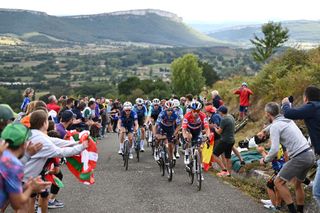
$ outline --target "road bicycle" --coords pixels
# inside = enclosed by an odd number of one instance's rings
[[[202,186],[202,169],[201,154],[200,149],[202,149],[202,145],[205,141],[206,142],[208,146],[208,141],[207,137],[200,136],[196,139],[191,141],[191,148],[187,148],[189,149],[189,154],[190,162],[186,167],[186,169],[190,183],[191,184],[195,183],[194,182],[194,178],[196,177],[196,179],[198,191],[200,191]]]

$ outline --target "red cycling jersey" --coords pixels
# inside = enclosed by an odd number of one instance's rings
[[[196,119],[193,115],[191,111],[187,113],[186,113],[183,120],[182,127],[184,129],[188,129],[186,128],[193,129],[198,129],[202,127],[203,126],[205,128],[209,128],[209,124],[205,114],[206,113],[200,112],[199,111],[199,115]]]

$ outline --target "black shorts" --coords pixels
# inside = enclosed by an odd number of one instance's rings
[[[157,130],[157,134],[164,135],[166,135],[167,138],[169,143],[173,143],[173,142],[174,127],[173,126],[169,127],[163,125],[159,125]]]
[[[239,112],[243,112],[247,113],[248,111],[248,106],[240,106],[239,108]]]
[[[201,128],[195,129],[189,129],[191,128],[188,129],[192,136],[191,142],[192,140],[192,146],[197,145],[195,144],[200,144],[202,143],[201,138]]]
[[[123,127],[129,132],[127,133],[132,133],[134,130],[134,126],[121,126]]]
[[[222,154],[224,153],[225,157],[225,158],[229,159],[231,158],[231,154],[234,143],[232,143],[232,144],[220,141],[219,141],[215,147],[213,153],[214,155],[218,157]]]
[[[143,127],[144,123],[144,117],[140,117],[142,118],[138,118],[138,123],[139,127]]]

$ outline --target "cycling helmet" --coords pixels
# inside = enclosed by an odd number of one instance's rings
[[[144,100],[141,98],[137,98],[135,102],[137,103],[135,104],[142,105],[144,104]]]
[[[123,110],[132,110],[132,103],[127,101],[127,103],[126,101],[123,105]]]
[[[173,108],[173,103],[170,101],[166,101],[165,103],[165,107],[168,109],[169,108]]]
[[[145,105],[150,106],[151,105],[151,101],[149,100],[145,100]]]
[[[198,101],[195,100],[191,102],[190,107],[191,109],[196,110],[200,110],[202,105],[200,105],[202,104]]]
[[[180,105],[180,101],[177,99],[173,99],[173,102],[172,100],[173,104],[174,107],[179,107]]]
[[[156,98],[152,100],[152,104],[155,105],[160,105],[160,100]]]

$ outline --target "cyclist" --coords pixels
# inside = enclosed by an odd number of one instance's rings
[[[210,133],[209,124],[207,119],[205,113],[201,112],[201,103],[197,101],[192,101],[190,104],[190,109],[191,111],[187,113],[184,117],[182,125],[182,131],[184,139],[187,143],[186,142],[185,157],[184,162],[187,166],[190,163],[189,158],[189,142],[195,141],[199,140],[198,139],[201,135],[202,129],[204,128],[206,136],[210,139]],[[201,148],[200,150],[200,156],[201,154]]]
[[[183,120],[184,115],[183,114],[183,110],[180,106],[180,101],[178,99],[174,99],[172,100],[173,104],[173,108],[175,113],[179,116],[180,120]],[[176,158],[180,158],[179,149],[179,141],[177,137],[175,140],[175,156]],[[181,128],[181,126],[177,127],[178,129],[179,131]]]
[[[144,100],[141,98],[137,98],[136,101],[136,103],[133,109],[134,112],[136,112],[138,119],[138,123],[141,130],[141,137],[140,148],[141,152],[144,152],[144,146],[145,132],[144,123],[145,125],[145,120],[147,116],[147,109],[145,105],[144,104]]]
[[[152,103],[150,107],[149,106],[148,116],[146,120],[147,127],[148,126],[150,126],[149,122],[150,124],[151,122],[152,128],[153,133],[155,130],[154,131],[155,122],[157,121],[158,117],[162,110],[162,107],[160,105],[160,100],[156,98],[152,100]],[[150,143],[152,139],[153,138],[149,138]]]
[[[165,134],[166,138],[165,144],[169,144],[168,149],[169,156],[169,160],[173,160],[174,159],[173,152],[174,148],[174,144],[173,142],[174,136],[176,136],[178,132],[178,127],[180,126],[181,122],[181,121],[178,115],[174,113],[173,108],[173,104],[170,100],[165,103],[165,108],[160,114],[156,122],[156,146],[154,156],[155,160],[158,161],[159,159],[157,148],[159,145],[159,139],[163,137]]]
[[[128,137],[130,145],[129,147],[132,147],[133,132],[136,132],[138,128],[138,118],[136,113],[132,110],[132,106],[131,102],[125,102],[123,106],[123,110],[121,111],[120,118],[118,122],[118,127],[120,134],[120,148],[118,153],[121,154],[123,154],[123,144],[126,131],[128,132]],[[133,157],[132,150],[130,150],[129,158],[132,159],[133,159]]]

